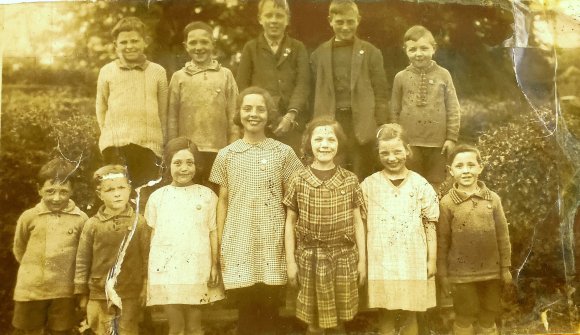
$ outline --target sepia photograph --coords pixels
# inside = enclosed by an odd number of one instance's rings
[[[580,334],[580,179],[580,0],[86,0],[18,1],[0,2],[0,335],[294,335],[303,334],[395,335]]]

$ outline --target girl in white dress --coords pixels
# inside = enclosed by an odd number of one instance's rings
[[[198,159],[199,153],[196,145],[186,138],[181,137],[169,141],[165,149],[164,161],[168,168],[172,182],[152,193],[147,203],[145,214],[148,223],[153,229],[149,261],[148,278],[148,294],[147,305],[163,305],[168,321],[170,335],[196,335],[203,334],[200,306],[225,298],[223,288],[219,284],[216,220],[217,197],[209,188],[195,183],[194,179],[201,163]]]
[[[395,321],[400,313],[400,334],[408,335],[419,333],[415,313],[436,306],[435,280],[436,266],[436,234],[435,227],[439,214],[437,195],[431,185],[420,175],[406,168],[405,163],[411,153],[409,145],[400,126],[396,124],[386,124],[381,126],[377,134],[377,145],[380,162],[385,168],[366,178],[361,185],[364,196],[368,206],[367,225],[368,277],[368,300],[370,308],[379,308],[379,334],[395,334]]]

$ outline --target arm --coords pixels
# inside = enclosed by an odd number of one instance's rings
[[[210,248],[211,256],[211,264],[208,285],[208,287],[216,287],[219,282],[219,276],[218,263],[219,265],[218,242],[216,221],[217,213],[217,207],[218,197],[212,192],[210,192],[210,209],[208,214],[207,212],[206,224],[209,231]]]
[[[391,100],[391,107],[388,121],[392,123],[399,123],[399,117],[401,112],[402,106],[402,92],[403,94],[401,72],[395,76],[393,84]]]
[[[251,86],[252,73],[253,65],[253,59],[251,47],[250,45],[251,41],[246,43],[242,51],[240,62],[238,66],[236,77],[236,81],[239,89],[242,90],[250,86]]]
[[[508,225],[500,199],[495,193],[493,199],[495,203],[494,206],[494,216],[497,242],[499,250],[501,273],[501,277],[504,284],[511,284],[512,280],[512,276],[510,272],[511,262],[511,248]]]
[[[29,220],[25,219],[24,213],[18,220],[17,222],[14,239],[13,249],[13,253],[18,263],[21,263],[22,258],[26,250],[30,236],[30,233],[28,225]]]
[[[446,122],[447,126],[446,140],[456,143],[458,139],[460,126],[460,108],[454,85],[450,74],[446,72],[447,77],[445,91]]]
[[[142,262],[142,273],[143,283],[140,295],[140,301],[143,306],[145,305],[147,300],[148,272],[148,264],[150,247],[151,239],[151,228],[147,224],[143,217],[139,216],[140,223],[138,223],[140,248],[141,252]]]
[[[295,110],[297,114],[305,113],[310,91],[310,66],[307,52],[305,46],[300,42],[299,42],[295,51],[297,54],[297,75],[295,85],[289,100],[288,110],[290,111]]]
[[[295,258],[295,248],[296,244],[295,233],[295,224],[297,220],[298,216],[296,212],[288,208],[287,213],[285,227],[285,250],[287,266],[288,279],[290,286],[296,287],[298,283],[298,269]]]
[[[97,83],[96,104],[96,116],[99,127],[102,132],[105,122],[105,118],[108,108],[109,86],[108,82],[104,73],[105,67],[100,70],[98,77]]]
[[[217,230],[216,228],[217,236],[217,251],[221,247],[224,227],[227,215],[228,203],[228,188],[222,185],[220,186],[218,199],[217,205],[216,222]]]
[[[169,99],[167,114],[167,140],[169,140],[178,137],[179,129],[178,127],[179,123],[180,97],[179,84],[179,80],[176,71],[172,77],[169,86]]]
[[[74,293],[83,296],[88,296],[89,292],[88,283],[92,265],[94,229],[93,219],[89,219],[86,223],[81,234],[77,251],[74,284]]]
[[[429,221],[425,223],[425,228],[427,244],[427,266],[428,266],[427,270],[428,278],[434,277],[437,271],[436,263],[437,261],[437,244],[436,225],[436,221]]]
[[[356,207],[358,208],[353,209],[353,213],[355,228],[355,236],[359,257],[358,264],[357,268],[359,276],[359,286],[363,286],[365,283],[367,278],[366,261],[366,241],[364,224],[361,216],[360,207]]]
[[[370,77],[375,97],[375,119],[378,125],[381,125],[387,123],[388,115],[388,86],[384,66],[383,57],[381,51],[375,48],[375,50],[371,53],[370,64]]]
[[[229,144],[240,138],[240,130],[238,126],[233,123],[234,116],[236,112],[236,102],[238,94],[238,87],[232,73],[228,71],[226,83],[226,111],[228,123],[228,134],[227,136]]]
[[[162,131],[164,144],[168,141],[168,128],[167,123],[168,117],[167,113],[168,107],[168,88],[166,70],[162,69],[158,82],[157,98],[158,104],[158,113]]]
[[[449,246],[449,242],[451,231],[450,226],[452,218],[448,205],[444,202],[445,197],[440,205],[440,215],[436,231],[437,237],[437,268],[439,280],[442,288],[443,294],[448,295],[450,294],[450,286],[447,279],[447,261]]]

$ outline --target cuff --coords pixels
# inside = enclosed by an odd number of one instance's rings
[[[87,295],[89,294],[89,289],[88,284],[75,284],[74,287],[74,294]]]

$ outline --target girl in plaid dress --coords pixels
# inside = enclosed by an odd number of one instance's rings
[[[302,164],[292,149],[287,145],[266,136],[266,128],[274,118],[274,103],[266,90],[256,87],[250,87],[243,90],[238,97],[238,111],[234,117],[234,122],[243,128],[244,133],[243,138],[232,143],[219,151],[211,171],[210,181],[220,185],[217,213],[217,229],[221,255],[221,264],[223,281],[229,297],[233,297],[238,303],[239,314],[238,323],[238,334],[272,334],[276,332],[279,302],[283,286],[287,280],[284,253],[284,233],[285,211],[282,203],[284,186],[288,184],[292,175],[301,168]]]
[[[303,143],[305,155],[313,159],[311,165],[303,169],[292,179],[284,200],[287,210],[285,235],[286,257],[289,284],[299,286],[296,310],[296,317],[308,324],[307,334],[323,334],[325,329],[336,328],[339,333],[345,332],[341,323],[352,319],[358,311],[358,286],[365,282],[366,272],[365,239],[361,210],[364,206],[364,199],[355,174],[335,165],[334,159],[338,152],[344,149],[345,137],[342,128],[335,120],[319,119],[313,121],[308,125]]]
[[[436,271],[436,238],[435,227],[439,214],[437,195],[428,181],[416,173],[407,169],[405,163],[411,152],[408,143],[400,126],[396,124],[385,124],[379,128],[377,135],[377,143],[379,158],[384,169],[366,178],[361,184],[368,210],[367,220],[368,270],[368,300],[370,308],[379,308],[379,330],[382,335],[395,334],[395,319],[400,314],[400,334],[409,335],[419,333],[415,313],[436,306],[434,275]]]

